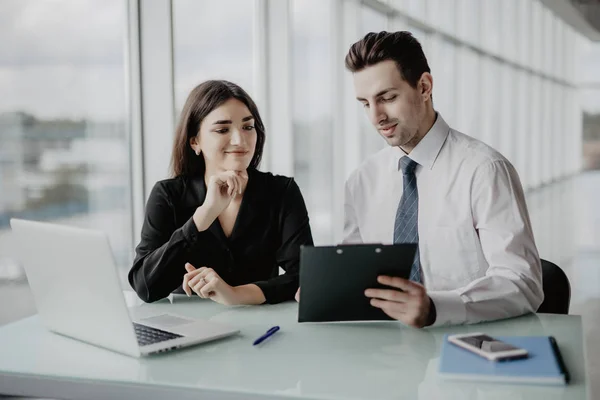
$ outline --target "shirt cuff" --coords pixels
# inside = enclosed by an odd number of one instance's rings
[[[181,227],[181,230],[185,239],[188,243],[189,244],[193,244],[197,241],[200,234],[200,233],[197,228],[193,219],[193,217],[189,217],[191,218]]]
[[[466,320],[466,307],[460,295],[453,291],[441,291],[437,292],[429,292],[428,295],[434,304],[436,312],[436,321],[430,326],[434,327],[453,324],[463,324]]]

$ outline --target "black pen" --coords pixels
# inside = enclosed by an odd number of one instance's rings
[[[554,337],[549,335],[549,339],[555,356],[559,365],[559,367],[565,378],[565,383],[569,383],[570,379],[570,375],[567,369],[562,356],[559,349],[556,341]]]

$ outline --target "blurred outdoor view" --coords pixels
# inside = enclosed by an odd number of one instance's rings
[[[56,222],[102,230],[109,235],[117,263],[123,266],[130,264],[132,254],[130,204],[129,143],[125,62],[126,24],[126,0],[69,2],[69,7],[57,7],[56,2],[41,0],[2,0],[0,16],[0,114],[0,279],[19,280],[24,274],[15,261],[9,236],[9,220],[13,217]]]
[[[583,119],[583,158],[584,168],[587,170],[600,170],[600,113],[592,113],[584,112]],[[598,90],[600,97],[600,87]]]
[[[600,44],[596,43],[586,43],[582,49],[580,77],[580,84],[581,102],[583,110],[583,168],[586,170],[600,170]]]

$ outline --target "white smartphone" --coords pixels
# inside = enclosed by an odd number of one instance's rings
[[[448,341],[453,344],[461,347],[487,359],[493,361],[524,358],[528,355],[527,350],[520,348],[514,346],[491,337],[483,333],[476,333],[449,335]]]

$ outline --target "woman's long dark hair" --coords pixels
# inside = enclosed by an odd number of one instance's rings
[[[249,166],[250,169],[257,169],[260,164],[262,157],[265,140],[265,129],[256,105],[249,95],[238,85],[224,80],[211,80],[202,83],[193,89],[189,95],[183,108],[178,125],[176,129],[170,167],[172,177],[185,176],[197,176],[204,173],[205,169],[204,159],[202,155],[196,155],[190,144],[190,139],[198,134],[203,119],[212,111],[230,99],[236,99],[244,103],[254,118],[254,124],[257,135],[257,140],[254,154]]]

